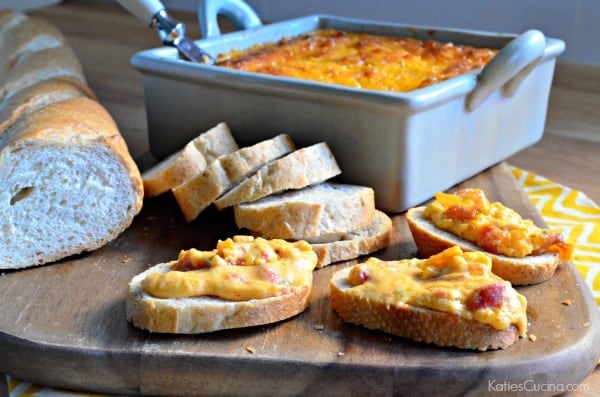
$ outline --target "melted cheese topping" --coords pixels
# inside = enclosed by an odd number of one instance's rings
[[[150,295],[160,298],[177,298],[207,296],[215,296],[226,300],[241,301],[273,297],[289,293],[293,287],[312,285],[312,273],[317,263],[317,257],[309,244],[303,241],[291,242],[277,239],[269,240],[247,236],[237,236],[218,242],[216,249],[209,251],[201,251],[192,249],[180,252],[178,259],[170,264],[170,269],[167,273],[157,272],[151,274],[141,282],[143,290]]]
[[[236,50],[218,56],[216,65],[241,70],[304,79],[365,89],[405,92],[431,85],[486,65],[498,50],[445,43],[430,40],[424,41],[408,38],[403,38],[342,31],[331,29],[321,29],[296,37],[253,47],[247,50]]]
[[[437,193],[434,201],[427,206],[424,212],[424,217],[434,223],[437,228],[450,232],[473,243],[488,252],[517,258],[548,253],[558,254],[562,260],[572,260],[574,249],[572,245],[565,242],[562,234],[537,227],[530,219],[522,219],[519,214],[497,202],[490,202],[486,197],[483,191],[479,189],[464,189],[455,194]]]
[[[516,326],[521,336],[525,336],[527,329],[526,298],[518,293],[511,285],[491,272],[491,259],[486,254],[479,252],[463,252],[457,245],[427,259],[408,259],[392,262],[371,258],[364,263],[356,265],[351,269],[347,282],[351,287],[348,292],[362,297],[389,305],[405,304],[453,314],[467,320],[472,320],[487,324],[499,330],[504,330],[512,324]]]

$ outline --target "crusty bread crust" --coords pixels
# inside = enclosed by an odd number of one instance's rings
[[[0,102],[0,134],[19,118],[24,117],[51,104],[65,100],[80,97],[96,98],[89,88],[79,81],[67,78],[54,78],[56,79],[45,80],[31,85],[19,91]]]
[[[344,321],[363,326],[370,329],[375,329],[399,336],[410,338],[416,341],[435,344],[439,346],[454,347],[484,351],[490,349],[504,349],[516,342],[519,338],[517,327],[512,325],[505,330],[498,330],[487,324],[471,320],[466,320],[452,314],[412,306],[404,304],[389,305],[352,294],[345,293],[350,288],[347,282],[350,266],[335,273],[330,282],[330,293],[331,307]]]
[[[184,148],[174,153],[145,171],[142,175],[144,186],[144,191],[145,197],[154,197],[168,191],[200,173],[206,168],[206,161],[203,155],[197,149],[192,140]]]
[[[266,196],[288,190],[299,189],[322,182],[339,175],[341,171],[333,155],[325,141],[296,150],[279,159],[273,161],[266,164],[214,202],[215,206],[220,210],[238,204],[255,201]]]
[[[542,255],[530,256],[523,258],[513,258],[496,254],[488,253],[492,260],[492,272],[515,285],[526,285],[544,282],[553,276],[557,267],[560,263],[559,255],[550,253]],[[421,257],[428,257],[438,253],[449,247],[456,245],[467,251],[483,251],[481,248],[448,232],[436,228],[434,224],[423,217],[424,206],[409,209],[406,213],[406,219],[418,250]]]
[[[238,146],[232,135],[228,126],[224,123],[219,123],[218,125],[204,132],[186,144],[183,148],[169,156],[145,171],[142,175],[144,184],[145,197],[154,197],[171,190],[203,172],[207,166],[221,156],[238,150]]]
[[[230,189],[244,177],[254,172],[261,166],[294,150],[295,146],[289,135],[281,134],[271,139],[264,140],[251,146],[245,147],[228,154],[219,157],[207,167],[203,172],[172,189],[174,195],[185,218],[189,222],[194,219],[224,193]]]
[[[284,320],[301,313],[308,307],[312,283],[299,287],[292,288],[289,294],[263,299],[254,299],[247,301],[229,301],[213,297],[200,297],[176,299],[162,299],[153,297],[144,292],[140,282],[153,272],[165,272],[169,270],[172,262],[156,265],[134,277],[130,282],[126,302],[126,313],[128,320],[136,326],[151,332],[162,333],[193,334],[204,333],[233,328],[247,327],[268,324]]]
[[[67,46],[47,48],[42,50],[24,54],[16,60],[15,64],[7,71],[5,83],[0,87],[0,99],[13,95],[20,90],[42,81],[57,78],[69,78],[79,82],[83,85],[86,85],[84,74],[78,59],[72,49]]]
[[[377,210],[374,220],[366,226],[357,230],[341,235],[334,240],[327,242],[311,243],[313,250],[317,255],[318,259],[317,267],[320,268],[336,262],[355,259],[361,256],[373,253],[388,246],[391,240],[392,222],[391,218],[381,211]]]

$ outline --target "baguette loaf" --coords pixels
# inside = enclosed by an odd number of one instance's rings
[[[143,194],[141,177],[113,120],[103,107],[94,100],[82,97],[51,104],[13,123],[0,137],[0,228],[4,231],[0,237],[0,268],[15,269],[44,264],[72,255],[98,248],[110,241],[127,228],[141,208]]]
[[[364,255],[371,254],[390,245],[392,226],[392,221],[383,211],[377,211],[374,220],[366,226],[357,230],[345,233],[328,242],[323,242],[313,243],[309,241],[318,258],[317,268],[320,268],[336,262],[352,260]]]
[[[267,324],[283,320],[303,312],[308,305],[312,286],[312,275],[317,257],[306,242],[288,243],[281,240],[267,241],[246,236],[237,236],[219,242],[215,251],[182,251],[178,260],[154,266],[136,276],[131,280],[126,301],[126,312],[128,320],[138,327],[152,332],[190,334],[203,333],[232,328],[246,327]],[[159,293],[153,294],[148,292],[148,286],[158,274]],[[188,285],[199,285],[203,288],[211,289],[211,293],[187,292]],[[195,273],[188,282],[173,281],[186,276],[187,272]],[[276,262],[284,262],[284,274],[280,274]],[[254,269],[259,269],[259,279],[248,275]],[[248,294],[252,297],[236,298],[237,294]],[[244,284],[236,285],[237,279],[244,279]],[[281,275],[286,280],[282,285],[278,279]],[[237,292],[230,297],[229,287]],[[251,286],[255,282],[260,283],[260,288]],[[226,270],[227,275],[219,274],[219,270]],[[274,288],[277,292],[272,293],[264,292]],[[172,288],[166,292],[165,284]],[[242,258],[235,254],[244,253]],[[169,279],[169,274],[176,278]]]
[[[202,211],[212,204],[215,200],[245,177],[254,172],[263,165],[268,162],[276,159],[294,150],[295,146],[289,135],[281,134],[273,138],[262,141],[250,146],[242,148],[236,151],[219,157],[214,161],[200,174],[175,187],[172,191],[185,218],[189,222],[196,218]]]
[[[428,257],[456,244],[465,250],[486,252],[492,259],[494,273],[515,285],[525,285],[541,283],[552,277],[561,261],[559,255],[555,253],[547,253],[517,258],[488,252],[472,243],[444,230],[439,229],[429,220],[424,218],[423,214],[426,207],[418,207],[407,210],[406,219],[412,235],[421,256]]]
[[[309,240],[317,238],[321,241],[331,241],[341,235],[361,228],[372,222],[375,217],[374,190],[369,187],[354,185],[324,182],[301,189],[268,196],[253,202],[234,206],[234,213],[236,224],[241,229],[247,229],[265,238],[276,238],[300,240]]]
[[[86,85],[81,66],[60,32],[49,23],[12,11],[0,11],[0,229],[4,231],[0,236],[0,269],[19,269],[48,263],[79,253],[96,249],[110,241],[127,228],[141,208],[143,193],[141,176],[115,123]]]
[[[228,127],[225,123],[221,123],[211,129],[202,133],[187,144],[182,149],[163,160],[144,172],[142,176],[144,184],[145,197],[153,197],[169,191],[189,179],[203,172],[207,165],[211,163],[218,157],[235,151],[239,149]]]
[[[344,321],[422,342],[467,349],[482,350],[506,348],[525,335],[527,330],[526,299],[515,291],[510,284],[491,273],[489,259],[480,253],[470,253],[481,256],[477,258],[454,247],[431,258],[432,265],[425,260],[409,259],[398,261],[382,261],[372,257],[366,262],[337,271],[330,280],[330,291],[331,307]],[[481,266],[475,273],[474,266]]]
[[[252,202],[269,195],[288,190],[299,189],[322,182],[339,175],[341,171],[333,155],[325,141],[295,151],[281,158],[266,164],[253,174],[234,187],[214,202],[215,206],[220,209],[243,203]]]

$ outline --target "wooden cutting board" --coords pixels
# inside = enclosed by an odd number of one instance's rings
[[[237,233],[231,212],[209,209],[192,223],[185,223],[174,200],[167,196],[146,200],[144,208],[131,227],[114,242],[97,251],[38,268],[3,273],[0,280],[0,371],[28,381],[59,388],[120,394],[181,395],[430,395],[442,389],[449,396],[516,390],[525,395],[537,386],[536,395],[555,394],[559,386],[578,383],[593,370],[600,354],[600,320],[591,295],[571,263],[562,265],[552,279],[543,284],[518,289],[528,298],[529,333],[537,339],[523,338],[507,350],[484,352],[464,351],[422,344],[344,323],[330,310],[328,294],[328,281],[333,272],[356,261],[330,266],[316,271],[314,291],[309,309],[299,316],[277,324],[194,336],[154,335],[130,326],[125,317],[125,295],[129,280],[148,266],[175,258],[180,249],[192,248],[212,249],[218,238],[225,238]],[[512,176],[507,165],[502,163],[463,183],[463,186],[482,187],[493,201],[500,201],[543,226],[542,220]],[[416,250],[402,214],[396,214],[394,220],[393,245],[375,255],[388,260],[416,256]]]

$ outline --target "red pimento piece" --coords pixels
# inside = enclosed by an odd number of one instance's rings
[[[475,218],[478,212],[476,208],[472,206],[459,205],[455,205],[448,208],[445,213],[445,216],[450,219],[457,222],[464,222]]]
[[[498,307],[502,304],[504,297],[504,292],[506,288],[506,284],[492,284],[481,288],[477,290],[472,294],[470,299],[467,305],[470,310],[473,310]]]
[[[273,271],[263,266],[260,266],[259,269],[260,276],[265,280],[271,283],[275,284],[278,282],[279,278],[276,272]]]
[[[492,253],[496,254],[500,253],[500,245],[504,237],[504,233],[501,229],[496,226],[492,225],[486,225],[482,227],[481,234],[478,240],[477,245],[486,251]]]

